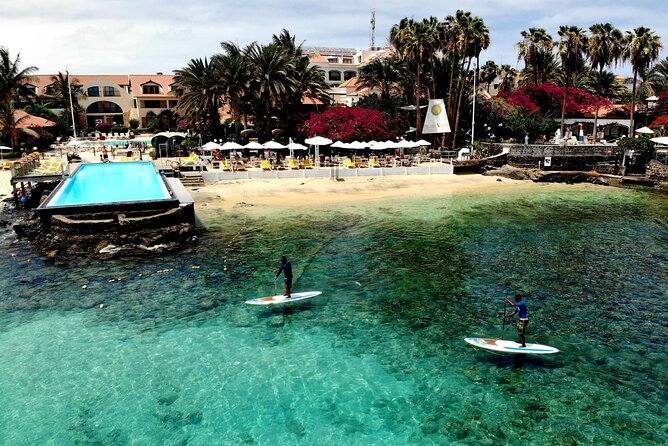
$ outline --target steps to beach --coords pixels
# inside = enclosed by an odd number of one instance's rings
[[[192,188],[195,187],[199,187],[204,186],[204,181],[201,172],[181,172],[180,178],[179,178],[183,186]]]

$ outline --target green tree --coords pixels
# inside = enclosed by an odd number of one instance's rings
[[[51,77],[51,84],[47,86],[45,93],[47,97],[47,105],[52,108],[64,109],[59,118],[66,129],[74,129],[72,122],[72,109],[74,109],[75,120],[78,122],[78,118],[84,111],[78,101],[86,97],[83,91],[83,86],[75,83],[71,84],[71,80],[68,73],[64,74],[58,71],[58,74]],[[71,102],[70,99],[70,87],[71,89]]]
[[[386,110],[393,116],[396,112],[392,98],[399,86],[402,74],[405,67],[401,60],[394,56],[382,58],[376,58],[360,68],[359,85],[363,88],[380,91],[380,106]]]
[[[431,28],[428,22],[419,22],[412,19],[404,18],[398,24],[393,26],[390,32],[390,42],[402,59],[405,61],[409,68],[414,74],[414,89],[416,112],[416,135],[419,139],[421,131],[421,121],[420,100],[422,96],[422,81],[421,79],[422,67],[426,59],[430,59],[436,47],[437,43],[436,35],[431,32]]]
[[[489,60],[481,67],[479,79],[480,83],[486,86],[486,90],[489,94],[491,85],[496,79],[498,75],[498,71],[499,67],[493,60]]]
[[[247,96],[247,92],[253,77],[250,65],[244,56],[233,50],[227,54],[214,56],[212,60],[220,77],[222,96],[229,106],[233,116],[235,133],[237,141],[240,141],[241,121],[241,116],[242,108]],[[224,48],[231,49],[230,45]]]
[[[521,32],[522,39],[516,45],[518,52],[518,61],[523,60],[525,64],[525,71],[530,71],[534,86],[547,82],[548,68],[550,65],[554,42],[551,35],[543,28],[529,28],[529,30]]]
[[[560,134],[564,136],[564,127],[566,99],[568,88],[575,73],[579,71],[583,65],[584,55],[587,51],[588,37],[582,29],[576,26],[570,26],[562,25],[559,29],[558,34],[560,38],[558,45],[558,51],[561,61],[561,66],[565,76],[565,86],[562,107],[560,130]]]
[[[605,68],[617,64],[621,59],[623,52],[623,36],[622,32],[609,23],[603,24],[595,24],[590,27],[589,43],[588,48],[587,57],[591,66],[591,70],[594,74],[593,78],[596,85],[596,96],[602,96],[603,82],[609,82],[605,75]],[[593,137],[596,138],[598,126],[599,107],[596,105],[593,132]]]
[[[17,127],[22,119],[16,121],[14,115],[15,105],[20,103],[21,98],[30,98],[34,97],[33,92],[29,89],[27,84],[35,79],[32,75],[38,69],[32,66],[21,69],[20,64],[20,53],[12,62],[9,51],[6,47],[0,47],[0,123],[3,135],[8,139],[10,145],[14,146],[17,141]]]
[[[632,135],[635,128],[634,117],[634,112],[636,100],[636,91],[638,75],[649,68],[650,64],[659,58],[659,53],[662,48],[661,38],[648,28],[641,26],[632,31],[627,31],[625,38],[625,46],[623,56],[624,60],[630,61],[633,71],[633,81],[629,135]]]
[[[174,90],[179,100],[175,111],[190,121],[198,132],[211,132],[220,124],[218,110],[223,104],[225,89],[215,64],[205,59],[192,59],[185,68],[175,70],[174,85]]]

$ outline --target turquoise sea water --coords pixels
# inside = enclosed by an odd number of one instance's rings
[[[668,443],[668,350],[665,339],[668,314],[668,198],[650,193],[599,187],[550,185],[508,192],[407,199],[277,212],[241,206],[232,211],[199,211],[201,223],[209,229],[196,248],[173,256],[108,262],[84,261],[57,267],[40,260],[29,246],[5,232],[0,241],[4,255],[0,257],[0,394],[0,445],[113,445],[437,445],[454,444],[647,445]],[[467,336],[501,337],[502,296],[526,292],[530,318],[528,340],[560,347],[563,353],[548,357],[518,359],[477,350],[462,341]],[[282,309],[243,305],[245,299],[274,293],[273,269],[282,253],[293,259],[295,290],[322,290],[323,296]],[[513,326],[506,329],[506,338],[515,339]]]

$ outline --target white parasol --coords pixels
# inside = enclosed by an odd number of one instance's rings
[[[324,145],[329,145],[334,142],[330,139],[318,136],[316,136],[311,138],[307,138],[305,141],[307,144],[315,146],[315,158],[316,166],[320,168],[319,146]]]
[[[636,133],[645,134],[652,134],[655,132],[648,127],[644,126],[635,130]]]

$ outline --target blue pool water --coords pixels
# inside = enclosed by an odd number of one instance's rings
[[[66,179],[61,187],[54,194],[53,198],[47,203],[46,207],[52,207],[97,204],[169,199],[170,194],[162,178],[150,161],[140,162],[82,164],[73,175]]]
[[[665,338],[668,315],[668,197],[648,193],[600,187],[547,185],[471,195],[459,194],[273,211],[246,204],[227,211],[202,206],[197,213],[207,231],[192,251],[151,258],[102,262],[85,260],[62,267],[42,261],[26,243],[0,231],[0,287],[6,291],[0,296],[0,445],[69,444],[132,445],[659,445],[668,444],[668,348]],[[529,311],[528,341],[555,346],[561,354],[523,359],[484,352],[463,342],[465,337],[501,337],[502,296],[525,292]],[[323,295],[285,309],[244,305],[246,299],[275,293],[273,270],[283,253],[292,259],[296,291],[321,290]],[[515,339],[514,328],[508,327],[505,338]]]

